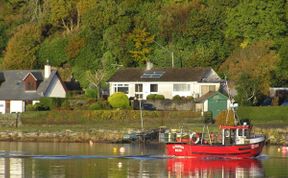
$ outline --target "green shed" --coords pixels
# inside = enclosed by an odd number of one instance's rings
[[[212,112],[212,117],[214,118],[222,111],[227,109],[228,104],[229,100],[228,96],[225,95],[217,91],[211,92],[211,91],[197,99],[196,101],[198,104],[197,108],[201,108],[201,110],[205,112],[210,111]]]

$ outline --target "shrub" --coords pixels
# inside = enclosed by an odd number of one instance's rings
[[[188,101],[193,101],[194,99],[194,97],[192,96],[187,96],[186,99]]]
[[[40,99],[40,103],[35,104],[36,109],[40,111],[53,109],[61,107],[61,106],[65,100],[65,98],[51,98],[45,97]]]
[[[85,96],[89,98],[97,98],[97,93],[96,89],[94,89],[88,88],[90,89],[86,89],[85,92]]]
[[[28,104],[26,107],[26,111],[36,111],[38,109],[34,106],[36,105]]]
[[[223,111],[218,114],[215,118],[216,123],[218,126],[223,125],[234,125],[234,114],[232,110],[229,110],[228,114],[227,111]],[[226,119],[228,116],[227,122],[226,124]]]
[[[156,93],[155,100],[164,100],[165,99],[164,95],[157,95]]]
[[[45,111],[50,110],[50,107],[46,105],[40,103],[36,103],[34,106],[37,111]]]
[[[102,109],[102,105],[100,103],[97,102],[92,104],[89,106],[90,111],[91,110],[98,110]]]
[[[123,93],[121,92],[117,92],[108,97],[108,101],[110,105],[114,108],[128,108],[129,106],[129,101],[128,97]]]
[[[174,101],[175,101],[179,102],[181,99],[182,98],[178,95],[176,95],[171,99]]]
[[[155,98],[156,94],[150,94],[145,98],[148,100],[155,100]]]
[[[89,107],[89,109],[94,110],[106,109],[110,109],[109,104],[108,105],[107,101],[103,100],[100,100],[95,103],[92,103]]]

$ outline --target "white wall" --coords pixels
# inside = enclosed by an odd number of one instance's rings
[[[23,112],[25,111],[25,102],[24,102],[20,100],[11,100],[10,103],[10,113],[14,113]]]
[[[113,84],[129,84],[129,90],[127,96],[130,97],[134,97],[135,95],[135,84],[143,84],[143,90],[142,94],[144,99],[150,94],[159,94],[164,95],[164,97],[168,99],[172,99],[175,95],[183,96],[188,97],[186,96],[191,96],[196,97],[194,96],[199,96],[199,97],[203,95],[201,92],[201,86],[204,85],[215,85],[216,92],[220,87],[220,83],[207,83],[189,82],[111,82],[109,83],[110,89],[110,94],[111,96],[114,92]],[[173,91],[173,84],[190,84],[190,90],[188,91]],[[158,92],[156,92],[150,93],[150,84],[158,84]]]
[[[203,110],[205,112],[209,111],[208,110],[208,100],[205,100],[203,106],[204,107]]]
[[[1,100],[0,103],[0,113],[4,114],[5,112],[6,105],[5,100]]]
[[[65,98],[66,96],[66,92],[62,84],[57,76],[55,75],[52,80],[50,85],[45,94],[46,97],[52,97],[61,98]]]

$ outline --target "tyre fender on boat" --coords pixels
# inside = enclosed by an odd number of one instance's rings
[[[190,134],[190,139],[192,143],[197,144],[199,143],[200,139],[200,137],[198,133],[194,132]]]

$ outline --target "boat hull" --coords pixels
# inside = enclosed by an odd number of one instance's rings
[[[166,146],[166,153],[168,156],[187,157],[202,157],[200,158],[206,157],[227,158],[249,158],[258,156],[262,151],[264,145],[264,141],[262,141],[262,142],[250,144],[234,145],[217,145],[201,144],[179,143],[167,143]]]

